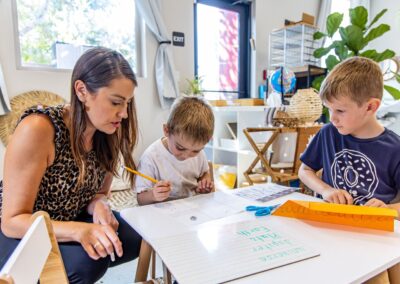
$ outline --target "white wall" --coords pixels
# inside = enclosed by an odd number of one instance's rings
[[[11,4],[11,0],[0,0],[0,33],[2,37],[0,44],[0,61],[2,65],[8,92],[11,98],[23,92],[35,89],[47,90],[58,94],[67,99],[69,98],[69,88],[71,72],[63,71],[46,72],[38,71],[17,70],[16,62]],[[272,0],[255,0],[256,10],[256,79],[257,84],[261,83],[261,72],[268,64],[268,35],[271,30],[282,27],[285,18],[296,21],[301,19],[301,13],[304,12],[317,16],[319,0],[299,0],[295,1],[285,0],[276,1]],[[153,141],[162,135],[162,125],[165,121],[168,114],[167,110],[161,110],[156,91],[154,76],[154,57],[156,52],[157,44],[148,30],[146,40],[147,64],[147,78],[138,78],[139,87],[135,90],[135,97],[141,135],[138,147],[135,152],[135,158],[139,157],[143,150]],[[193,1],[185,0],[163,0],[161,10],[169,32],[176,31],[185,33],[185,47],[172,47],[177,72],[180,79],[179,85],[181,90],[186,89],[185,78],[192,78],[194,73],[194,50]],[[4,147],[0,142],[0,179],[3,175],[3,169]]]
[[[295,0],[297,1],[289,0],[255,0],[256,28],[255,32],[256,40],[256,69],[255,78],[256,86],[262,83],[262,70],[267,69],[268,65],[268,61],[269,35],[271,31],[280,28],[284,26],[284,19],[288,19],[295,22],[301,20],[303,12],[314,16],[316,20],[318,13],[320,0]]]
[[[400,30],[400,2],[397,0],[387,0],[383,1],[377,0],[371,0],[370,5],[371,5],[370,18],[371,19],[378,13],[383,9],[387,8],[388,10],[375,25],[376,26],[381,23],[385,23],[391,26],[391,30],[378,39],[371,42],[370,47],[375,49],[380,52],[388,48],[392,49],[398,55],[400,55],[400,36],[399,38]]]

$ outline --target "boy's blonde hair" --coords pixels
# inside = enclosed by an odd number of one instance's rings
[[[195,142],[200,142],[206,144],[212,137],[214,130],[214,116],[210,105],[204,100],[202,98],[190,96],[184,96],[175,100],[174,104],[172,105],[170,114],[167,123],[167,127],[170,134],[182,135],[186,138],[191,139]]]
[[[367,101],[372,98],[382,99],[383,93],[383,77],[382,72],[378,64],[370,59],[363,57],[352,57],[347,59],[334,67],[332,71],[327,76],[323,82],[320,89],[320,96],[323,101],[330,101],[332,98],[337,99],[342,96],[346,96],[355,102],[360,106]]]

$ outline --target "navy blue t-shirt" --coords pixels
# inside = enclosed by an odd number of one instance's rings
[[[368,139],[362,139],[356,138],[350,135],[341,135],[333,125],[329,123],[322,128],[311,141],[306,150],[301,157],[301,161],[306,165],[316,171],[323,169],[323,173],[322,180],[334,188],[346,190],[351,194],[354,200],[354,204],[363,204],[372,198],[378,199],[387,204],[391,203],[396,197],[400,188],[400,137],[390,130],[385,129],[383,133],[376,137]]]

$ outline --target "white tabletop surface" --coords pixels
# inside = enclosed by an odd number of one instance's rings
[[[400,262],[400,231],[397,220],[395,226],[395,232],[388,232],[366,229],[274,216],[255,217],[253,213],[243,211],[237,214],[204,223],[190,226],[176,220],[167,214],[163,215],[151,205],[126,209],[121,212],[121,216],[157,251],[157,239],[198,230],[207,226],[222,225],[261,218],[270,224],[279,228],[281,232],[294,236],[297,240],[312,247],[321,253],[320,256],[249,276],[233,281],[232,283],[356,283],[361,283],[399,262]],[[316,198],[298,193],[294,193],[266,203],[258,203],[234,196],[235,201],[232,206],[243,207],[250,205],[269,205],[281,203],[289,199],[317,201]],[[203,195],[202,199],[207,198],[212,199],[218,197],[219,201],[226,193],[228,199],[232,201],[232,194],[221,192]],[[168,267],[173,274],[174,267]],[[198,202],[193,198],[194,203]]]

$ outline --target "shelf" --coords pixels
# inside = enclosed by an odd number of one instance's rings
[[[220,112],[229,112],[246,111],[260,111],[267,110],[268,108],[268,106],[224,106],[222,107],[212,107],[213,109],[213,111]]]
[[[306,65],[306,64],[315,65],[319,63],[319,59],[313,57],[313,53],[316,48],[315,42],[312,35],[318,30],[316,27],[303,24],[297,24],[299,25],[288,26],[271,32],[269,36],[269,67],[290,67]]]

